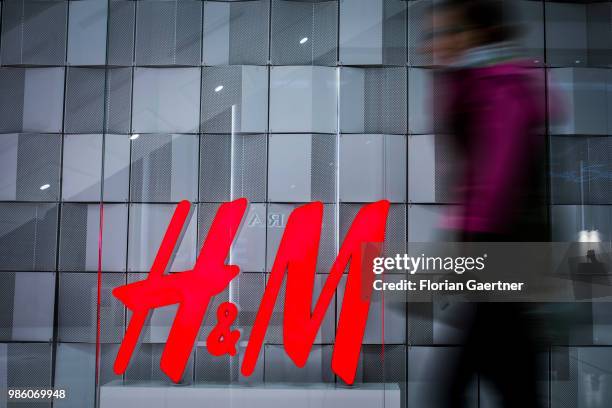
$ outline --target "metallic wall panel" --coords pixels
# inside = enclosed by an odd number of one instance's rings
[[[241,65],[252,64],[263,65],[267,63],[268,59],[269,31],[269,12],[270,4],[269,0],[259,0],[255,1],[223,2],[204,2],[203,62],[207,65]]]
[[[408,242],[421,242],[452,241],[459,238],[452,235],[452,233],[441,228],[440,222],[442,216],[452,210],[452,206],[446,205],[408,205]]]
[[[303,202],[316,201],[331,202],[335,201],[336,145],[336,137],[331,135],[282,134],[275,134],[269,136],[269,160],[268,175],[269,179],[268,200],[278,202]]]
[[[165,1],[143,2],[136,7],[136,62],[139,65],[198,65],[201,59],[202,2],[193,0],[171,1]]]
[[[337,1],[307,1],[301,2],[282,0],[272,0],[271,49],[271,60],[274,65],[335,65],[337,60],[337,21],[338,5]]]
[[[0,341],[36,341],[47,342],[53,340],[53,312],[55,297],[55,273],[27,272],[12,273],[3,271],[0,275],[0,290],[2,294],[0,298]]]
[[[219,133],[244,132],[259,133],[267,131],[268,98],[268,71],[266,67],[254,66],[230,66],[226,67],[205,67],[202,72],[202,94],[201,131],[207,133]]]
[[[54,204],[0,203],[0,270],[50,271],[55,269],[56,250],[57,240],[58,207]]]
[[[128,207],[124,204],[105,204],[103,210],[103,230],[100,243],[100,204],[79,204],[65,203],[62,208],[62,212],[60,232],[60,256],[59,269],[63,271],[72,271],[76,272],[87,271],[98,271],[98,259],[100,244],[102,249],[102,259],[101,266],[103,271],[125,271],[126,267],[127,233],[127,223]]]
[[[54,400],[54,406],[62,408],[78,408],[94,406],[95,402],[95,345],[79,343],[58,343],[55,364],[55,388],[60,389],[65,389],[68,398]],[[103,385],[113,380],[119,380],[123,377],[114,374],[112,366],[120,345],[114,344],[102,344],[100,348],[100,367],[99,383]]]
[[[133,121],[131,130],[135,133],[167,133],[171,132],[186,133],[195,133],[200,129],[198,124],[200,92],[200,68],[173,68],[169,69],[149,68],[136,68],[134,72]]]
[[[16,0],[6,2],[3,7],[2,17],[1,56],[2,64],[47,65],[63,65],[66,57],[67,13],[68,1],[44,1]]]
[[[376,133],[403,134],[407,132],[407,68],[392,67],[388,68],[353,68],[345,67],[341,69],[340,88],[340,122],[342,132],[351,133]]]
[[[266,198],[267,164],[267,136],[263,134],[231,135],[215,134],[213,135],[202,135],[200,139],[200,166],[199,183],[200,201],[209,202],[223,202],[238,198],[245,197],[251,202],[264,202]]]
[[[95,343],[97,326],[97,273],[60,273],[59,286],[58,313],[58,338],[60,342]],[[119,343],[123,337],[125,330],[125,308],[111,293],[114,288],[125,284],[125,274],[104,273],[101,280],[100,343]]]
[[[269,119],[271,132],[280,133],[290,132],[321,133],[337,133],[337,104],[338,100],[337,69],[330,67],[305,66],[270,67],[270,110]]]
[[[547,2],[545,6],[546,8],[547,22],[546,26],[547,54],[548,63],[558,66],[581,66],[587,64],[587,43],[586,4],[578,4],[555,2]]]
[[[178,202],[182,200],[196,201],[197,197],[198,139],[197,135],[144,135],[133,141],[131,159],[132,165],[130,189],[130,197],[133,202]]]
[[[383,199],[387,199],[392,202],[406,202],[406,137],[402,135],[343,134],[340,139],[340,199],[344,202],[371,202]]]
[[[562,134],[567,135],[612,135],[612,126],[610,122],[608,105],[612,99],[612,75],[609,69],[599,68],[574,67],[552,68],[549,75],[549,87],[553,90],[548,94],[549,102],[549,113],[551,120],[550,133],[554,135]]]
[[[0,404],[5,407],[10,408],[28,407],[29,408],[51,408],[51,401],[47,400],[21,401],[17,400],[9,401],[6,389],[49,389],[51,386],[52,369],[51,365],[52,357],[52,344],[46,343],[10,343],[0,345],[0,388],[4,388],[0,400]]]
[[[60,186],[59,171],[61,152],[61,136],[56,134],[5,134],[0,137],[0,200],[49,201],[54,201],[58,199]]]
[[[0,132],[33,132],[58,133],[62,131],[62,116],[64,93],[64,68],[60,67],[52,68],[0,68],[0,86],[3,90],[0,100]]]

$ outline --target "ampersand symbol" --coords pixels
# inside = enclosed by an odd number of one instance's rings
[[[225,302],[220,304],[217,310],[217,323],[208,336],[206,342],[206,346],[210,354],[216,356],[220,356],[226,354],[233,356],[236,354],[236,348],[235,346],[240,336],[240,330],[235,330],[231,331],[230,329],[237,316],[238,312],[236,305],[230,302]]]

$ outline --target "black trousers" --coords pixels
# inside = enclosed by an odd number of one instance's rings
[[[445,382],[446,393],[443,397],[446,406],[455,408],[468,406],[466,395],[468,388],[476,376],[491,385],[501,398],[503,408],[535,408],[540,406],[537,382],[537,341],[536,328],[533,320],[528,318],[531,304],[492,302],[470,303],[465,320],[466,337],[457,359],[448,365],[450,372]],[[508,242],[517,241],[516,237],[510,234],[465,234],[463,238],[464,242]]]
[[[476,376],[482,381],[486,381],[500,395],[504,408],[534,408],[539,407],[537,384],[537,349],[533,327],[526,317],[527,305],[515,303],[476,303],[471,305],[472,313],[466,318],[467,330],[467,337],[456,360],[447,365],[450,372],[445,385],[444,405],[453,408],[469,406],[467,399],[468,388]]]

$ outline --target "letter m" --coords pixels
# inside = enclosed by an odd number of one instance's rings
[[[368,244],[375,244],[375,252],[379,252],[385,233],[389,202],[383,200],[363,207],[357,215],[344,240],[313,310],[312,299],[323,214],[323,204],[319,202],[304,205],[293,211],[288,220],[255,321],[243,361],[242,374],[248,377],[254,370],[283,280],[287,274],[283,329],[283,341],[286,352],[297,366],[304,367],[323,319],[345,270],[350,263],[332,358],[332,371],[349,384],[353,383],[355,376],[370,304],[373,276],[372,264],[365,259],[365,249]],[[369,254],[373,257],[379,254]]]

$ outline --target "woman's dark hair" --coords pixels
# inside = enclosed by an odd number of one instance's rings
[[[512,5],[512,1],[496,0],[444,0],[438,3],[434,3],[434,10],[450,10],[459,12],[463,21],[467,29],[471,29],[482,30],[485,34],[483,41],[486,44],[512,40],[519,36],[521,30],[516,17],[516,13]]]

